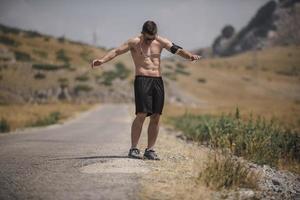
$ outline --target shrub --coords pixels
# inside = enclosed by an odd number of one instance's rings
[[[66,65],[61,65],[45,64],[34,64],[33,63],[32,68],[39,70],[51,71],[63,69],[69,68],[69,65],[65,64]]]
[[[102,79],[101,83],[107,86],[113,85],[112,84],[112,83],[116,78],[120,78],[122,80],[126,79],[129,75],[130,74],[130,70],[127,69],[123,63],[117,63],[115,66],[115,70],[113,71],[109,71],[103,72],[102,76],[99,78]]]
[[[27,37],[31,38],[38,37],[42,37],[42,36],[39,32],[35,31],[27,31],[25,32]]]
[[[116,63],[115,67],[116,69],[117,77],[118,77],[123,80],[127,78],[129,76],[130,72],[131,71],[127,69],[123,63],[119,62],[120,63]]]
[[[18,51],[14,51],[15,57],[17,61],[21,61],[25,62],[27,61],[31,61],[31,57],[30,54],[24,52]]]
[[[89,79],[89,77],[88,76],[84,74],[85,75],[77,76],[75,79],[78,81],[82,81],[82,82],[90,80]]]
[[[59,78],[58,81],[61,87],[65,88],[66,87],[69,85],[69,80],[66,78]]]
[[[190,75],[190,72],[188,72],[180,68],[178,68],[174,71],[177,73],[188,76]]]
[[[0,133],[10,132],[8,131],[10,131],[10,127],[6,119],[2,118],[0,121]]]
[[[176,118],[172,118],[172,121],[176,128],[182,130],[187,137],[204,144],[207,144],[215,148],[228,149],[234,154],[238,156],[242,156],[249,160],[253,161],[259,164],[268,164],[272,166],[278,166],[280,160],[288,161],[289,160],[300,162],[300,152],[299,148],[300,138],[300,134],[294,130],[287,128],[281,126],[273,119],[268,122],[263,118],[259,116],[254,120],[252,114],[247,121],[242,121],[240,118],[240,114],[237,107],[235,115],[230,114],[217,117],[206,115],[192,115],[186,114]]]
[[[199,78],[196,80],[200,83],[206,83],[206,79],[204,78]]]
[[[5,44],[3,45],[8,45],[13,47],[17,47],[21,44],[19,42],[15,41],[15,40],[5,36],[0,36],[0,43]]]
[[[36,79],[40,80],[41,79],[45,79],[46,77],[46,75],[42,73],[39,72],[35,74],[34,77]]]
[[[204,169],[200,173],[198,178],[204,182],[208,186],[215,189],[219,189],[224,188],[229,189],[235,187],[240,187],[255,188],[258,180],[258,174],[255,174],[240,161],[233,157],[227,153],[219,154],[215,152],[209,154],[208,160],[205,165]]]
[[[47,116],[43,118],[41,118],[29,125],[30,126],[36,127],[41,126],[45,126],[55,124],[58,122],[61,117],[61,113],[57,111],[51,113]]]
[[[164,72],[163,75],[164,76],[171,80],[176,81],[177,79],[176,74],[171,72]]]
[[[76,85],[74,88],[75,95],[76,94],[80,94],[78,93],[82,91],[85,92],[90,92],[93,88],[92,87],[88,85],[80,84],[81,85]]]
[[[64,43],[66,40],[64,36],[62,36],[58,38],[58,42],[60,43]]]

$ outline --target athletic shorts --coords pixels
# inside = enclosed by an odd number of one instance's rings
[[[135,104],[136,110],[136,114],[139,113],[147,113],[147,117],[155,113],[162,114],[163,107],[164,105],[164,86],[163,81],[161,77],[157,77],[145,76],[138,75],[135,77],[134,84]]]

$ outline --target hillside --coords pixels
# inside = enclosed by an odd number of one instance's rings
[[[166,112],[170,115],[176,115],[181,114],[187,111],[191,112],[220,114],[222,112],[233,112],[235,107],[239,107],[243,114],[249,113],[258,114],[270,118],[274,116],[289,124],[296,124],[300,127],[300,46],[289,46],[281,47],[279,46],[253,52],[248,52],[234,56],[225,58],[215,58],[203,59],[196,63],[184,62],[178,62],[174,59],[164,61],[164,70],[169,69],[173,72],[164,72],[165,76],[176,80],[177,87],[187,92],[197,98],[199,101],[196,108],[190,109],[181,108],[177,106],[170,106]],[[178,76],[177,74],[183,73],[180,71],[185,71],[184,75]]]
[[[123,62],[124,57],[115,60],[104,66],[102,70],[96,69],[91,71],[90,64],[92,59],[101,57],[106,51],[105,49],[69,40],[63,37],[57,38],[45,35],[32,31],[26,31],[1,25],[0,30],[0,88],[1,92],[0,97],[0,104],[17,103],[51,102],[59,100],[80,101],[121,101],[128,101],[132,99],[132,95],[128,94],[129,90],[120,86],[128,85],[130,75],[132,70],[128,62]],[[126,83],[118,83],[119,90],[112,86],[115,80]]]

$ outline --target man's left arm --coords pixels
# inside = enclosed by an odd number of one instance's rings
[[[188,59],[192,61],[197,60],[198,60],[202,57],[199,55],[195,55],[179,46],[173,43],[167,39],[165,38],[159,37],[159,41],[163,43],[164,48],[171,52],[171,53],[176,54],[186,59]]]

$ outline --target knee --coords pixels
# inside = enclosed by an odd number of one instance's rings
[[[141,123],[143,123],[147,115],[146,113],[138,113],[136,116],[135,120]]]
[[[150,123],[157,124],[158,124],[160,119],[160,115],[158,114],[154,114],[150,116]]]

